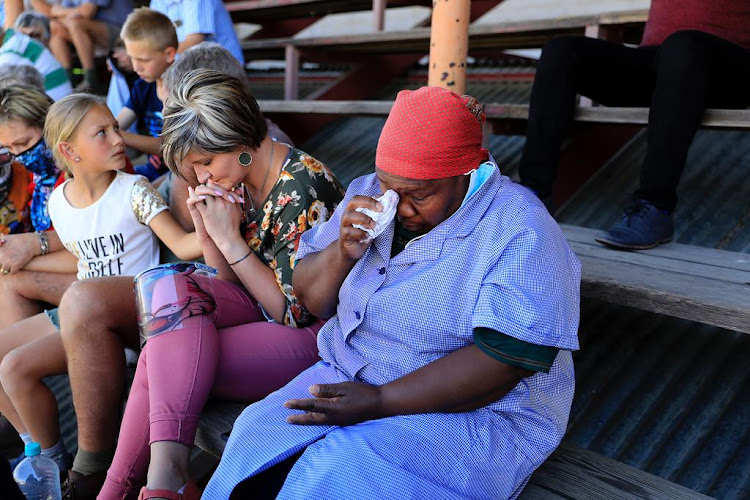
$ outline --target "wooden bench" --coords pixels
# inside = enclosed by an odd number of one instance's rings
[[[540,47],[553,37],[569,34],[583,35],[594,26],[617,26],[626,28],[630,26],[643,26],[647,17],[647,11],[631,11],[597,16],[584,16],[547,20],[540,20],[482,25],[470,25],[469,30],[469,50],[493,48],[499,50],[515,48],[527,48]],[[314,49],[344,53],[393,53],[414,52],[425,53],[429,52],[430,27],[394,32],[377,32],[366,34],[303,38],[279,38],[248,40],[241,43],[246,59],[277,57],[282,57],[289,47],[298,50]]]
[[[633,499],[672,499],[676,500],[705,499],[711,498],[684,487],[587,450],[563,443],[534,474],[519,498],[525,500],[580,499],[600,500]],[[234,421],[244,408],[243,404],[212,400],[207,404],[200,422],[195,444],[219,459],[226,445],[223,436],[228,436]]]
[[[611,250],[594,241],[596,230],[563,225],[564,233],[582,263],[582,296],[595,298],[648,311],[721,327],[744,333],[750,333],[750,255],[674,243],[660,246],[650,250],[627,252]]]
[[[396,7],[414,5],[431,6],[431,1],[425,0],[368,0],[240,0],[236,1],[225,1],[224,5],[234,21],[239,22],[261,23],[265,21],[305,17],[315,17],[333,13],[369,10],[375,7]]]
[[[392,107],[392,101],[327,101],[305,100],[259,100],[259,104],[263,114],[316,114],[350,116],[387,116]],[[583,123],[619,124],[626,125],[647,125],[649,108],[630,108],[594,106],[576,108],[575,121]],[[750,110],[709,109],[705,112],[701,126],[705,128],[735,130],[750,129]],[[529,105],[490,103],[483,107],[488,121],[499,124],[507,122],[525,123],[528,119]]]

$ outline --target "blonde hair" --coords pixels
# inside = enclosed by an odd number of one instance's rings
[[[178,45],[178,40],[175,28],[171,20],[165,15],[155,10],[145,7],[134,9],[128,16],[120,32],[120,36],[124,41],[143,42],[147,43],[153,50],[164,50],[170,47],[177,49]]]
[[[47,145],[52,152],[58,167],[64,168],[69,173],[73,173],[64,156],[59,150],[59,145],[72,139],[76,132],[81,121],[91,109],[98,106],[107,109],[105,100],[101,97],[86,93],[79,93],[70,95],[54,103],[49,109],[44,127],[44,137]]]
[[[51,98],[44,93],[31,87],[13,86],[0,89],[0,124],[4,124],[13,119],[18,119],[24,122],[28,127],[35,127],[41,130],[44,126],[46,117],[50,107],[53,102]]]
[[[180,176],[178,168],[190,152],[212,153],[217,154],[235,151],[242,148],[257,149],[265,138],[267,133],[267,125],[256,101],[250,94],[245,84],[238,79],[214,70],[199,69],[186,73],[171,92],[163,107],[162,148],[162,157],[170,170]]]

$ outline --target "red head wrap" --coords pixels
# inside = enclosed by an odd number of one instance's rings
[[[474,169],[488,158],[488,151],[482,148],[482,128],[485,116],[475,98],[468,96],[460,96],[446,89],[435,87],[423,87],[415,91],[405,90],[399,92],[379,138],[376,155],[376,165],[379,169],[398,176],[413,179],[438,179],[462,175]]]

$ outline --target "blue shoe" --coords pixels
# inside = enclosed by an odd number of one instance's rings
[[[644,199],[634,199],[630,206],[628,206],[620,220],[608,230],[597,234],[595,240],[606,245],[617,249],[634,250],[650,249],[660,244],[671,241],[674,230],[674,224],[672,215],[664,212]]]

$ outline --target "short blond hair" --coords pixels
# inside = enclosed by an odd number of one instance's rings
[[[153,50],[164,50],[170,47],[177,49],[178,45],[178,40],[175,28],[171,20],[165,15],[155,10],[146,7],[142,7],[134,10],[128,15],[120,33],[121,38],[126,42],[146,42]]]
[[[181,176],[179,168],[186,156],[192,152],[220,154],[246,148],[253,150],[258,148],[267,135],[267,125],[256,101],[250,94],[246,83],[236,78],[214,70],[198,69],[187,73],[170,92],[163,109],[162,145],[161,149],[164,162],[171,171]]]
[[[18,119],[24,122],[27,126],[42,129],[44,126],[46,116],[50,107],[53,102],[51,98],[41,91],[30,87],[24,87],[19,85],[7,87],[0,89],[0,124],[4,124],[13,119]]]
[[[101,97],[87,93],[78,93],[69,95],[53,104],[49,109],[44,126],[44,136],[46,144],[52,152],[58,166],[69,173],[73,173],[64,156],[59,150],[59,145],[72,139],[77,131],[78,127],[82,120],[91,109],[98,106],[108,110],[105,100]]]

